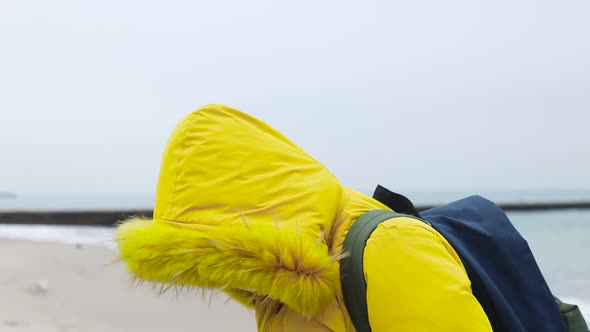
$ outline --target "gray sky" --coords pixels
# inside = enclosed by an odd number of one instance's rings
[[[162,149],[174,125],[186,113],[207,103],[223,103],[261,118],[283,132],[331,169],[343,182],[357,188],[372,188],[378,181],[400,191],[495,190],[560,188],[565,189],[590,189],[590,12],[590,1],[309,1],[146,1],[52,1],[0,0],[0,190],[24,193],[152,193],[155,189]]]

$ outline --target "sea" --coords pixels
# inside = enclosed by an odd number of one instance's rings
[[[583,312],[585,317],[590,321],[590,209],[553,210],[552,211],[508,212],[509,217],[515,226],[527,241],[553,293],[565,301],[577,304]],[[0,213],[8,211],[66,211],[136,209],[152,209],[155,196],[148,194],[118,195],[19,195],[15,198],[0,199]],[[0,238],[46,241],[73,244],[101,245],[111,249],[116,249],[113,239],[113,229],[108,227],[73,226],[17,225],[0,225]],[[497,202],[554,202],[580,200],[590,201],[590,191],[586,191],[472,192],[461,192],[403,193],[417,205],[443,204],[473,194],[478,194]]]

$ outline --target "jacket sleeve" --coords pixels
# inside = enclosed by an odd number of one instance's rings
[[[432,228],[411,218],[396,218],[381,224],[373,233],[367,243],[364,254],[364,269],[367,282],[367,300],[369,320],[373,332],[428,331],[454,332],[461,331],[479,332],[492,331],[488,318],[471,291],[471,285],[463,266],[455,252],[442,236]]]

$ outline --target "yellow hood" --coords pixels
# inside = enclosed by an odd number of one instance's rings
[[[139,279],[174,286],[193,286],[223,290],[244,304],[252,305],[254,300],[260,298],[278,301],[307,316],[315,315],[333,299],[340,286],[339,278],[338,249],[327,240],[334,232],[334,221],[344,205],[343,198],[350,190],[342,186],[328,170],[279,132],[254,117],[221,105],[209,105],[186,116],[174,130],[163,155],[153,220],[134,218],[124,222],[117,228],[117,239],[122,257],[131,273]]]

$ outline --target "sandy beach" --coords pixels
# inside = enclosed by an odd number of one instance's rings
[[[86,332],[149,331],[172,331],[176,332],[213,331],[256,331],[253,313],[233,302],[227,302],[227,296],[218,296],[204,300],[201,294],[185,292],[177,295],[174,291],[159,296],[148,284],[137,286],[132,285],[122,263],[111,264],[115,257],[115,251],[98,246],[84,246],[0,239],[0,332],[67,332],[82,331]]]

